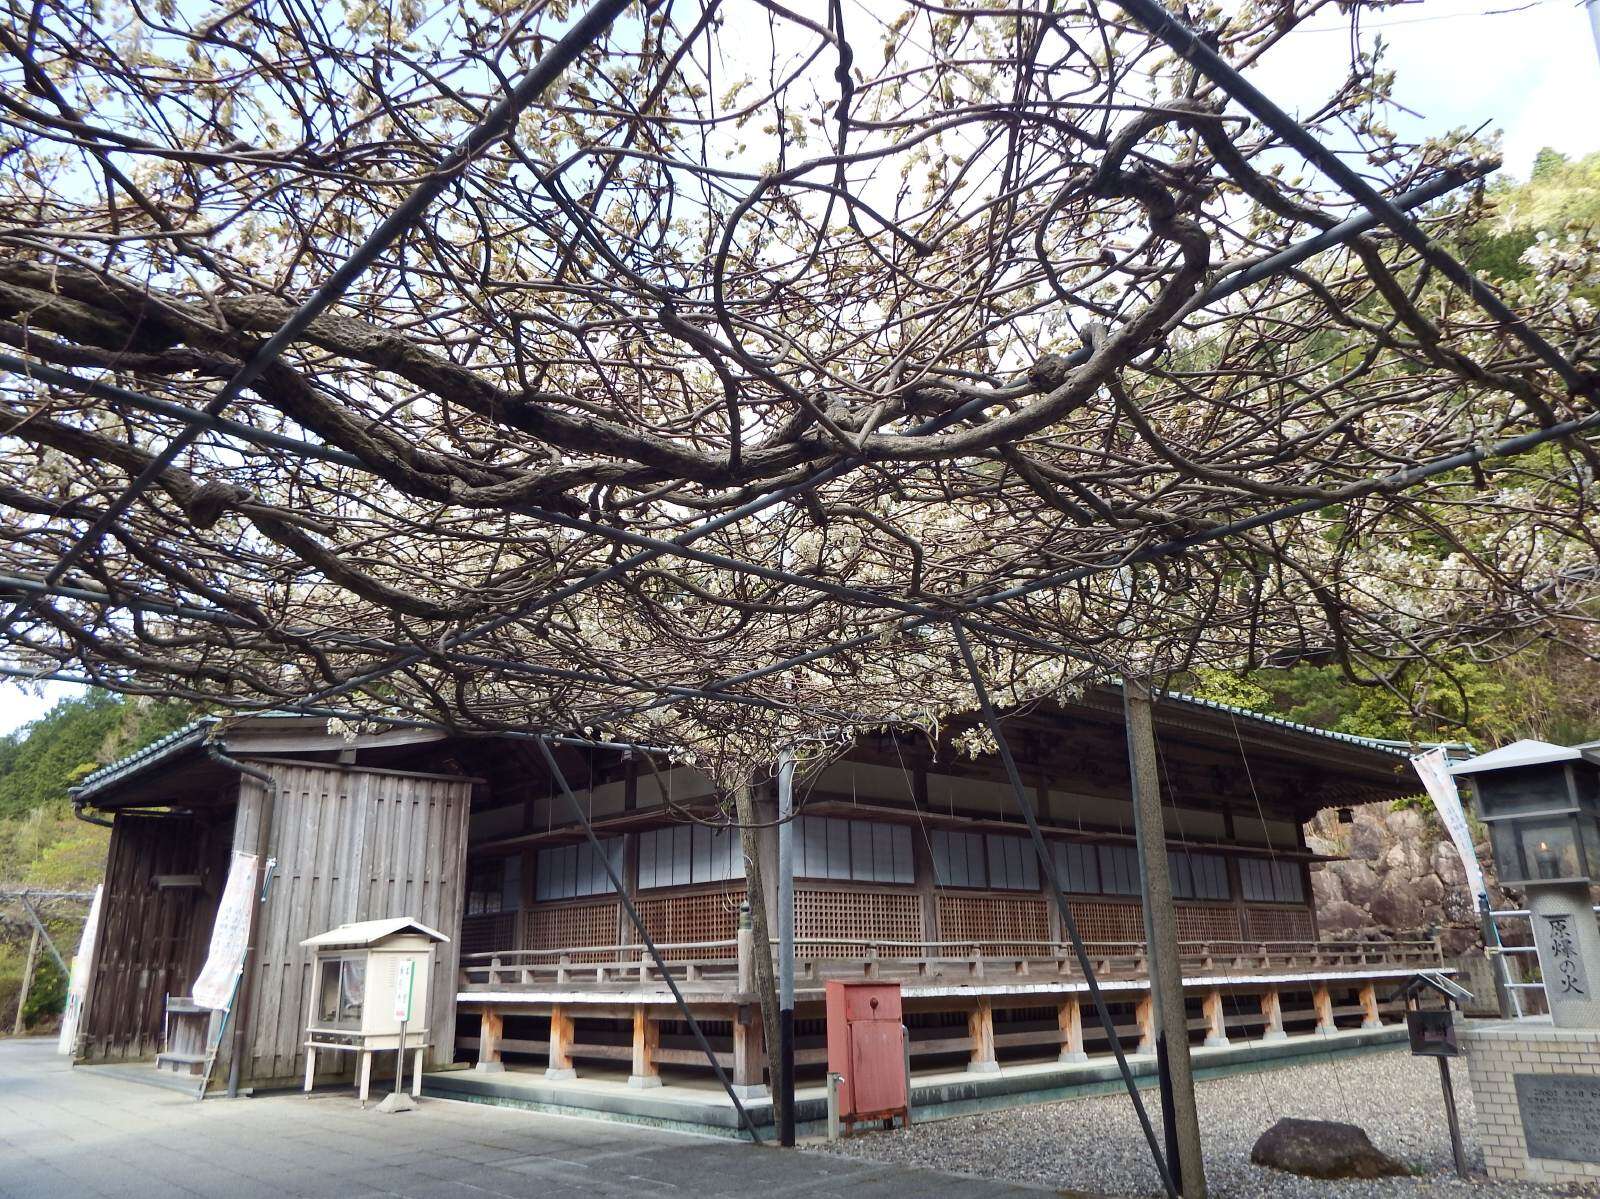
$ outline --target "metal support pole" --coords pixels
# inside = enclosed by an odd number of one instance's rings
[[[1440,1074],[1441,1085],[1446,1112],[1456,1173],[1460,1179],[1466,1180],[1470,1176],[1462,1140],[1449,1066],[1449,1059],[1442,1056],[1437,1058]]]
[[[718,1081],[729,1097],[741,1121],[755,1143],[761,1143],[761,1137],[689,1007],[659,950],[644,925],[615,866],[603,850],[588,817],[555,759],[547,740],[542,736],[534,738],[548,770],[565,798],[597,859],[602,865],[629,919],[674,998],[699,1047],[711,1066]]]
[[[26,894],[21,894],[19,898],[30,919],[36,933],[42,940],[47,950],[64,976],[70,980],[71,974],[68,964],[64,961],[37,912]]]
[[[793,754],[785,750],[780,757],[777,785],[778,798],[777,893],[779,1012],[777,1082],[780,1146],[791,1147],[795,1144],[794,1081],[794,968],[795,961],[793,873],[793,789],[795,765]]]
[[[1478,896],[1481,936],[1485,951],[1490,963],[1500,1017],[1504,1019],[1518,1018],[1522,1016],[1520,1001],[1514,989],[1509,986],[1510,981],[1508,967],[1500,940],[1497,925],[1486,894]]]
[[[1009,782],[1028,828],[1040,865],[1081,969],[1099,1021],[1106,1036],[1165,1192],[1169,1199],[1179,1199],[1179,1195],[1122,1048],[1116,1025],[1108,1010],[1093,967],[1070,907],[1061,888],[1050,852],[1044,841],[1031,803],[991,702],[964,628],[960,622],[952,620],[951,628],[972,681],[982,717],[994,739]]]
[[[1122,685],[1137,847],[1139,851],[1142,900],[1147,941],[1147,962],[1155,1014],[1157,1055],[1170,1157],[1175,1152],[1175,1166],[1185,1199],[1204,1199],[1206,1191],[1197,1109],[1195,1100],[1181,962],[1171,887],[1151,704],[1147,689],[1125,678]]]
[[[13,1036],[20,1036],[23,1032],[24,1012],[33,977],[40,940],[39,927],[34,927],[32,931],[19,993],[13,1031]]]

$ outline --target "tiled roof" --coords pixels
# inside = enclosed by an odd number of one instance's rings
[[[203,741],[210,727],[217,722],[215,717],[206,717],[195,720],[160,738],[139,750],[94,771],[69,790],[74,799],[82,798],[163,758]]]
[[[1330,730],[1284,719],[1276,716],[1187,694],[1168,692],[1163,694],[1163,699],[1174,700],[1194,706],[1248,719],[1258,723],[1340,741],[1404,758],[1410,758],[1408,747],[1401,743]],[[1417,749],[1430,748],[1426,745],[1418,745]]]

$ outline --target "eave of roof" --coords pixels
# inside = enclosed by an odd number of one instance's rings
[[[216,717],[201,717],[160,738],[139,750],[98,769],[68,790],[74,802],[86,802],[98,793],[160,762],[165,761],[202,744],[217,721]]]
[[[202,744],[218,721],[218,717],[202,717],[142,748],[91,773],[68,791],[75,802],[86,802],[110,787]],[[1249,709],[1183,693],[1164,692],[1161,699],[1246,720],[1261,726],[1337,741],[1403,760],[1410,759],[1409,747],[1399,743],[1320,728]],[[291,718],[302,714],[273,711],[253,714],[257,717]],[[1432,748],[1428,744],[1416,748]]]
[[[1165,692],[1162,698],[1252,721],[1263,725],[1316,736],[1355,745],[1406,760],[1411,756],[1406,746],[1401,743],[1351,734],[1304,724],[1268,714],[1183,693]],[[1423,744],[1418,749],[1432,748],[1432,744]]]

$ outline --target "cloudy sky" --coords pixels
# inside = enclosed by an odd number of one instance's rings
[[[1570,0],[1427,0],[1371,13],[1362,22],[1364,42],[1381,37],[1388,47],[1386,60],[1397,75],[1395,99],[1417,115],[1398,117],[1401,134],[1440,134],[1460,127],[1501,132],[1506,169],[1525,178],[1537,152],[1548,145],[1574,158],[1600,149],[1600,57],[1584,8]],[[1327,15],[1296,31],[1251,73],[1253,81],[1288,110],[1319,104],[1336,86],[1350,57],[1348,28]],[[26,689],[0,682],[0,735],[40,716],[52,703],[76,689],[58,684]]]

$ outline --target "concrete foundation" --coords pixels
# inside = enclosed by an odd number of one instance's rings
[[[1600,1183],[1600,1028],[1557,1028],[1546,1018],[1515,1021],[1470,1021],[1459,1025],[1458,1036],[1465,1053],[1477,1115],[1478,1134],[1491,1180],[1594,1186]]]
[[[609,1077],[587,1072],[578,1078],[551,1082],[539,1070],[512,1070],[489,1076],[465,1068],[424,1075],[424,1095],[732,1136],[741,1135],[737,1115],[726,1095],[709,1079],[668,1079],[665,1085],[645,1092],[629,1086],[627,1075],[619,1070]],[[929,1120],[1123,1089],[1116,1062],[1107,1055],[1080,1062],[1043,1061],[1001,1064],[993,1073],[974,1074],[963,1070],[918,1073],[912,1076],[913,1120]],[[1224,1047],[1192,1049],[1195,1076],[1203,1078],[1339,1054],[1392,1048],[1406,1041],[1404,1026],[1291,1036],[1281,1041],[1236,1041]],[[826,1092],[821,1084],[796,1088],[797,1133],[802,1136],[820,1136],[826,1133]],[[745,1104],[760,1129],[773,1125],[772,1104],[764,1090]],[[1141,1088],[1156,1085],[1154,1056],[1133,1056],[1128,1062]]]

